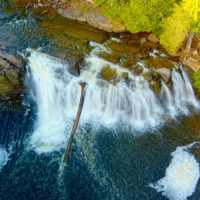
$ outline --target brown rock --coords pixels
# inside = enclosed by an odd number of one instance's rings
[[[98,55],[101,57],[110,62],[114,63],[114,64],[118,63],[119,59],[119,57],[115,55],[111,54],[107,54],[107,53],[102,52]]]
[[[2,62],[2,58],[3,59],[9,62],[19,68],[23,68],[24,66],[24,65],[21,59],[19,59],[15,56],[4,51],[0,50],[0,57]]]
[[[143,44],[148,40],[144,37],[142,37],[140,40],[141,44]]]
[[[147,38],[148,40],[154,42],[154,43],[158,43],[159,41],[159,40],[156,35],[155,36],[152,32]]]
[[[153,70],[157,73],[161,75],[164,80],[164,81],[168,81],[171,75],[171,73],[169,69],[165,68],[161,68]]]
[[[120,52],[123,54],[124,53],[135,54],[139,52],[141,50],[137,47],[135,47],[131,45],[127,45],[122,43],[119,43],[115,41],[112,41],[107,44],[107,45],[110,49],[115,51]]]
[[[196,60],[188,60],[184,62],[183,63],[183,64],[189,66],[194,72],[198,72],[196,71],[200,70],[200,62]]]

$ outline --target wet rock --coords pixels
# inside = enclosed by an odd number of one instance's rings
[[[132,69],[135,64],[136,66],[136,64],[138,60],[138,58],[134,56],[130,55],[126,55],[122,57],[120,61],[120,63],[123,68]]]
[[[152,42],[157,43],[159,42],[159,40],[156,35],[155,36],[152,32],[147,38],[148,40]]]
[[[165,68],[172,70],[174,66],[174,65],[171,61],[169,57],[163,57],[159,56],[153,57],[154,56],[150,56],[146,58],[143,61],[143,62],[147,67],[148,65],[150,69],[154,69]]]
[[[104,31],[96,29],[92,27],[85,23],[82,23],[64,18],[60,16],[56,16],[53,20],[49,21],[50,20],[42,21],[41,25],[45,30],[49,37],[52,37],[53,42],[60,46],[64,46],[69,47],[69,45],[75,42],[75,46],[80,45],[79,43],[85,43],[92,40],[93,41],[100,43],[104,43],[110,37],[108,33]]]
[[[139,53],[140,49],[140,48],[132,46],[133,45],[129,45],[122,43],[120,43],[115,41],[111,41],[107,43],[106,46],[116,53],[117,55],[117,53],[123,55],[125,53],[130,54],[134,54]]]
[[[153,72],[149,71],[151,72],[148,72],[144,74],[143,75],[144,79],[148,81],[149,83],[151,81],[153,76]]]
[[[143,44],[148,40],[144,37],[143,36],[140,40],[140,43]]]
[[[23,61],[22,60],[18,55],[18,57],[13,54],[0,50],[0,99],[7,99],[13,97],[15,97],[19,95],[23,92],[24,86],[23,82],[24,78],[25,68],[24,70],[25,65]]]
[[[160,94],[161,88],[161,81],[159,80],[160,81],[156,81],[152,80],[150,83],[150,87],[158,96]]]
[[[137,76],[137,75],[141,75],[143,71],[142,67],[139,65],[135,65],[131,70],[132,73]]]
[[[171,75],[171,71],[169,69],[165,68],[158,68],[160,69],[155,69],[155,72],[161,75],[164,81],[168,81]]]
[[[167,123],[171,123],[173,121],[172,117],[168,115],[164,115],[163,118],[163,120]]]
[[[132,38],[132,34],[129,32],[125,32],[120,34],[120,39],[125,42],[127,42]]]
[[[110,81],[116,79],[117,75],[117,73],[116,69],[112,69],[110,66],[106,66],[108,67],[103,68],[101,72],[101,75],[104,80]]]
[[[67,60],[68,64],[68,71],[72,74],[76,76],[79,76],[80,74],[80,70],[83,68],[84,64],[84,58],[73,55],[69,56],[64,60]]]
[[[16,67],[24,70],[24,64],[22,60],[23,59],[18,58],[20,57],[15,56],[12,54],[5,52],[7,51],[0,50],[0,58],[6,61],[11,64],[16,66]],[[2,65],[5,67],[6,67],[6,65]]]
[[[188,60],[184,62],[183,63],[183,64],[189,66],[194,72],[198,72],[196,71],[200,70],[200,62],[197,60],[189,60],[191,59]]]
[[[106,60],[115,64],[119,62],[119,57],[113,54],[109,54],[102,52],[101,52],[97,55],[99,56]]]

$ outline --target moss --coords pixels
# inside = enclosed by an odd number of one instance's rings
[[[102,76],[104,80],[110,81],[116,79],[117,77],[117,70],[116,69],[112,69],[110,66],[106,66],[108,67],[103,68],[101,72],[101,76]]]
[[[135,54],[139,52],[141,50],[137,47],[132,46],[134,45],[129,45],[122,43],[120,43],[112,40],[109,42],[107,42],[106,46],[112,50],[112,51],[117,52],[122,55],[125,53],[131,54]]]
[[[156,94],[159,95],[161,90],[161,82],[152,81],[150,84],[150,88],[154,91],[155,91]]]
[[[124,68],[128,69],[132,69],[133,66],[136,65],[138,59],[132,55],[126,55],[122,57],[120,61],[121,62],[121,66]]]
[[[9,76],[7,73],[5,77],[5,75],[0,75],[0,97],[4,97],[2,98],[9,96],[15,96],[13,95],[21,93],[23,86],[23,81],[21,77],[20,78],[19,80],[14,77],[15,76]]]
[[[132,70],[131,70],[133,74],[137,76],[138,75],[142,74],[143,70],[141,67],[142,66],[136,65],[135,65]]]
[[[157,56],[156,58],[152,57],[149,57],[143,60],[144,64],[150,68],[152,69],[153,68],[157,69],[162,68],[173,69],[174,65],[171,61],[170,58],[166,57],[161,57]]]
[[[200,93],[200,70],[196,72],[194,72],[192,77],[194,81],[194,84],[193,84],[195,88],[197,88]]]
[[[101,52],[100,51],[99,56],[110,62],[114,63],[114,64],[118,63],[119,59],[119,57],[115,55],[111,54],[103,53],[105,52]]]

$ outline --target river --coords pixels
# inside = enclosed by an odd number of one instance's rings
[[[9,3],[1,1],[0,10],[0,41],[4,41],[4,46],[11,51],[17,51],[25,57],[27,61],[25,79],[26,91],[19,99],[0,103],[0,199],[4,200],[21,199],[53,200],[57,199],[118,200],[162,200],[166,199],[175,200],[200,200],[199,174],[200,152],[200,123],[199,102],[195,97],[187,74],[182,66],[178,72],[175,68],[172,73],[173,88],[169,88],[163,81],[160,96],[156,95],[150,88],[147,81],[141,76],[135,76],[126,69],[120,68],[119,64],[113,64],[99,57],[99,52],[111,53],[104,45],[107,40],[116,40],[98,30],[89,28],[84,32],[85,38],[81,39],[76,35],[72,39],[71,31],[78,31],[70,20],[67,25],[69,31],[67,32],[64,46],[61,40],[49,37],[49,29],[44,29],[43,19],[39,19],[28,13],[22,13],[15,8],[11,8]],[[86,96],[81,118],[73,143],[69,159],[66,166],[62,161],[67,143],[74,121],[80,97],[80,90],[79,82],[87,81]],[[99,71],[108,65],[117,71],[119,77],[124,73],[128,73],[130,78],[128,82],[121,80],[113,84],[99,78]],[[84,68],[79,75],[70,73],[71,67],[70,56],[72,52],[76,56],[84,53]],[[88,29],[101,36],[105,42],[90,38],[86,42]],[[87,53],[88,46],[93,50]],[[144,71],[149,69],[142,65]],[[69,60],[62,58],[67,56]],[[63,56],[63,52],[68,54]]]

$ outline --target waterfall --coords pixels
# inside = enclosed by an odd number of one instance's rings
[[[162,85],[161,94],[160,92],[161,99],[164,105],[165,105],[166,111],[170,116],[174,117],[176,113],[176,112],[174,104],[174,100],[172,94],[169,89],[163,81],[162,80]]]
[[[195,97],[189,80],[184,71],[182,70],[183,77],[173,69],[172,75],[173,85],[173,92],[163,83],[160,98],[157,98],[153,91],[149,87],[148,82],[141,76],[135,76],[129,71],[116,64],[111,63],[101,58],[96,55],[98,51],[109,51],[98,44],[92,43],[94,48],[90,56],[85,58],[86,65],[85,69],[81,73],[79,77],[72,76],[68,71],[68,64],[59,59],[52,57],[36,51],[32,51],[29,60],[27,77],[30,87],[31,94],[37,105],[38,113],[37,121],[35,125],[35,129],[30,139],[31,147],[35,149],[37,153],[50,152],[54,150],[59,150],[64,147],[69,136],[77,110],[81,91],[79,84],[80,81],[85,81],[88,83],[85,101],[80,122],[81,123],[91,123],[94,127],[98,124],[109,128],[116,129],[124,127],[142,130],[160,125],[164,122],[163,115],[170,115],[172,118],[179,114],[179,111],[184,111],[183,113],[188,114],[190,106],[198,107],[198,103]],[[101,70],[108,65],[117,72],[117,84],[110,83],[101,79]],[[123,73],[128,73],[129,80],[120,79]]]
[[[182,113],[187,115],[188,113],[189,115],[188,105],[190,105],[196,108],[200,107],[199,106],[194,94],[191,84],[187,75],[181,66],[180,66],[183,76],[183,78],[180,73],[179,73],[174,69],[173,68],[172,77],[173,85],[173,89],[175,104],[176,108]]]

